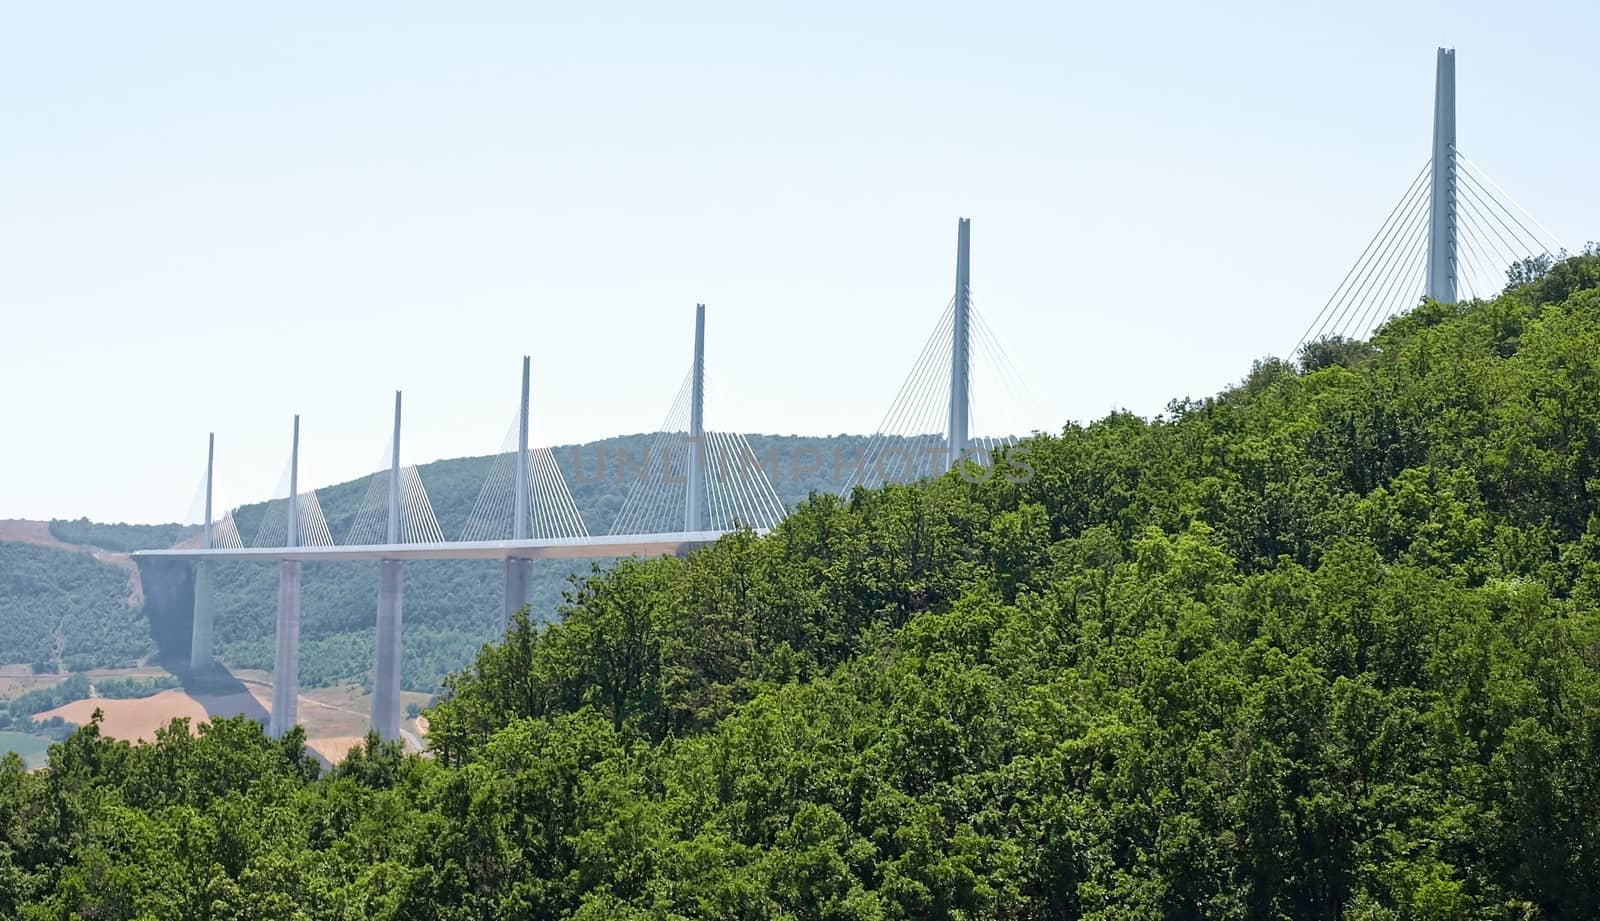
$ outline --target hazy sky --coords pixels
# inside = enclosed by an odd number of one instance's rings
[[[1205,396],[1241,376],[1255,357],[1288,351],[1429,154],[1435,46],[1458,47],[1460,147],[1571,247],[1600,235],[1600,185],[1594,181],[1600,6],[1396,2],[1335,4],[896,3],[714,4],[55,4],[0,2],[0,516],[167,520],[186,514],[203,467],[206,431],[217,431],[220,503],[262,499],[276,486],[287,455],[291,413],[303,413],[302,483],[342,481],[381,464],[394,388],[406,390],[406,461],[497,451],[514,411],[520,355],[534,355],[535,441],[554,444],[655,428],[689,363],[693,304],[708,304],[709,423],[718,428],[779,433],[872,432],[951,294],[956,217],[972,217],[974,299],[1029,384],[1036,406],[1019,425],[1053,428],[1121,407],[1152,415],[1175,396]]]

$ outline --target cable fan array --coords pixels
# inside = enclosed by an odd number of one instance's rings
[[[855,486],[907,482],[941,474],[949,468],[948,439],[955,302],[952,296],[878,428],[845,482],[846,493]],[[984,423],[976,413],[980,384],[987,390],[988,376],[975,373],[980,367],[993,374],[1012,403],[1030,403],[1025,384],[995,333],[973,302],[968,291],[969,345],[967,389],[969,432],[980,432]],[[1017,442],[1016,435],[978,435],[969,435],[966,458],[987,467],[998,451]]]
[[[1458,182],[1458,200],[1466,204],[1460,223],[1466,258],[1470,272],[1459,273],[1473,299],[1496,294],[1494,272],[1503,272],[1501,288],[1518,282],[1518,268],[1525,268],[1528,261],[1565,251],[1558,239],[1486,174],[1482,167],[1457,152],[1458,174],[1466,182]],[[1516,214],[1519,210],[1539,232],[1531,231]],[[1479,289],[1473,286],[1473,277],[1487,279]]]
[[[444,538],[416,466],[404,466],[399,471],[400,514],[397,523],[397,543],[442,543]],[[366,492],[345,538],[345,545],[375,545],[388,543],[388,524],[392,469],[387,465],[370,476]]]
[[[297,494],[295,505],[297,522],[296,546],[335,546],[334,541],[316,493],[312,491]],[[288,543],[289,500],[286,496],[269,502],[264,512],[251,547],[285,547]]]
[[[527,460],[527,483],[524,491],[528,526],[528,539],[560,539],[586,537],[588,532],[550,448],[529,449]],[[516,505],[516,481],[519,420],[514,419],[499,453],[495,458],[463,529],[461,539],[468,541],[510,540],[514,536]]]
[[[222,518],[213,522],[211,548],[216,549],[242,549],[244,544],[232,511],[227,511]],[[176,544],[174,548],[198,549],[203,547],[203,533],[195,533]],[[189,518],[186,523],[199,522],[200,518]]]
[[[685,378],[668,413],[642,458],[619,457],[618,473],[632,482],[609,532],[613,534],[667,533],[680,531],[731,530],[746,526],[757,529],[772,529],[787,512],[744,434],[706,430],[699,453],[705,507],[692,516],[686,502],[693,441],[690,436],[692,371]]]
[[[224,514],[223,520],[213,523],[212,546],[216,548],[233,549],[242,549],[243,545],[242,538],[231,510]]]
[[[1331,337],[1363,340],[1392,315],[1419,303],[1425,291],[1429,243],[1433,164],[1431,160],[1422,168],[1295,347]],[[1477,165],[1458,152],[1453,156],[1456,179],[1456,262],[1457,294],[1475,299],[1493,296],[1529,269],[1528,262],[1561,251],[1556,239]],[[1540,233],[1528,229],[1531,223]]]
[[[211,547],[219,549],[242,549],[244,544],[232,511],[228,509],[221,519],[213,520]],[[206,497],[208,492],[208,471],[202,470],[188,514],[184,519],[185,524],[199,526],[203,524],[205,516]],[[176,546],[199,548],[203,543],[203,534],[198,533],[181,542]]]

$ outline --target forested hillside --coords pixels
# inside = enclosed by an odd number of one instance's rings
[[[1420,306],[1363,342],[1321,342],[1294,362],[1261,361],[1236,388],[1148,420],[1122,414],[1031,440],[1003,475],[978,484],[952,474],[934,482],[812,497],[769,536],[735,535],[689,557],[627,562],[589,580],[548,629],[524,619],[462,674],[431,713],[431,758],[372,743],[323,777],[295,738],[270,742],[255,723],[227,720],[138,747],[103,739],[92,725],[51,751],[49,770],[29,775],[14,757],[0,767],[0,916],[25,918],[766,919],[1588,918],[1600,904],[1600,268],[1594,254],[1569,260],[1492,303]]]
[[[130,604],[130,572],[98,561],[87,554],[30,543],[0,542],[0,663],[32,664],[37,671],[54,672],[61,668],[85,669],[105,664],[131,664],[155,650],[150,631],[138,609]]]

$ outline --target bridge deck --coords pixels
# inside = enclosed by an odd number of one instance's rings
[[[374,560],[511,559],[572,559],[672,555],[711,543],[728,533],[724,531],[699,531],[635,535],[609,535],[572,538],[375,545],[232,548],[180,548],[136,551],[131,555],[136,558],[265,562],[291,560],[308,562]]]

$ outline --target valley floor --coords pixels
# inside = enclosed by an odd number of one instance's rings
[[[141,698],[115,699],[92,696],[72,701],[34,716],[41,724],[55,716],[74,724],[87,725],[96,709],[102,712],[101,732],[108,737],[130,741],[154,741],[156,732],[176,718],[189,718],[191,731],[210,718],[244,715],[265,723],[271,712],[271,674],[243,669],[232,673],[240,690],[212,692],[169,689]],[[307,733],[307,747],[329,764],[338,762],[366,736],[372,697],[354,684],[342,687],[305,689],[299,698],[298,716]],[[0,699],[61,682],[66,676],[17,674],[18,668],[0,667]],[[0,733],[0,752],[15,750],[33,767],[40,766],[50,739],[25,733]],[[407,750],[422,751],[424,730],[415,719],[401,722]],[[132,677],[165,673],[148,668],[93,671],[89,677]],[[402,707],[428,702],[426,693],[402,692]]]

